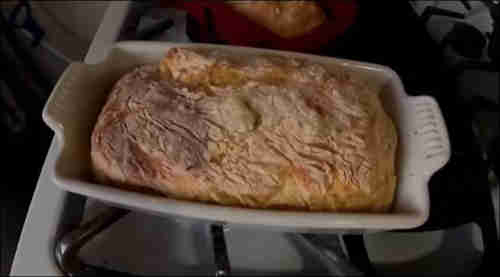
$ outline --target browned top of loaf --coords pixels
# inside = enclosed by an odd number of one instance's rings
[[[116,83],[99,117],[92,135],[92,161],[96,174],[101,182],[151,188],[170,197],[257,208],[281,208],[335,211],[384,211],[389,208],[393,198],[396,180],[394,164],[397,135],[394,125],[383,109],[376,91],[348,74],[333,74],[320,65],[298,60],[273,56],[254,56],[236,57],[222,51],[205,51],[174,48],[170,50],[160,65],[144,65],[127,74]]]

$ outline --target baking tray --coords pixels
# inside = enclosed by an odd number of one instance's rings
[[[171,215],[191,218],[221,224],[233,224],[295,232],[348,232],[355,233],[381,230],[414,228],[424,223],[428,217],[430,205],[427,184],[431,176],[450,159],[450,146],[446,127],[438,104],[432,97],[426,96],[411,97],[407,95],[397,74],[388,67],[348,60],[282,51],[242,47],[205,44],[133,41],[117,43],[103,62],[93,65],[74,63],[69,66],[56,85],[43,111],[43,118],[47,125],[54,131],[59,142],[55,163],[50,173],[55,183],[62,189],[106,202],[110,204],[163,215]],[[226,206],[179,200],[118,189],[110,186],[93,183],[90,162],[90,136],[98,115],[113,84],[126,72],[139,65],[159,62],[168,49],[173,47],[188,47],[216,49],[224,49],[238,55],[259,54],[275,54],[303,59],[323,65],[327,68],[350,72],[380,88],[380,94],[385,109],[394,121],[399,135],[396,165],[398,179],[395,197],[391,213],[350,213],[310,212],[275,210],[263,210]]]

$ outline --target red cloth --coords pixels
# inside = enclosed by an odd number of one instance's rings
[[[194,0],[192,1],[164,1],[177,8],[184,9],[197,20],[201,27],[200,40],[203,42],[209,41],[211,34],[206,31],[207,25],[207,21],[205,9],[210,9],[212,15],[214,30],[217,38],[229,44],[235,45],[279,49],[292,51],[313,52],[333,41],[338,36],[345,32],[347,28],[355,22],[358,10],[358,6],[356,0],[347,0],[323,1],[323,3],[331,12],[329,18],[325,22],[308,33],[299,37],[289,39],[280,37],[269,30],[255,23],[243,15],[235,11],[229,6],[220,1]]]

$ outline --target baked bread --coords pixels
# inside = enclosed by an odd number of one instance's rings
[[[226,3],[232,7],[235,11],[244,15],[256,23],[268,29],[274,33],[284,38],[294,38],[306,34],[323,23],[326,19],[326,15],[316,1],[227,1]]]
[[[383,108],[377,92],[350,74],[330,72],[320,65],[280,56],[239,56],[220,50],[208,50],[172,48],[160,65],[144,65],[123,76],[115,85],[97,120],[91,139],[91,157],[98,182],[130,188],[149,188],[173,198],[255,208],[276,208],[318,211],[384,212],[390,208],[395,189],[395,156],[397,135],[395,127]]]

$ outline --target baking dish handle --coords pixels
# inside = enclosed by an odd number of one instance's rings
[[[451,148],[445,121],[438,104],[436,100],[429,96],[417,96],[413,97],[409,97],[408,106],[412,113],[413,121],[412,127],[409,131],[411,136],[415,137],[415,148],[412,153],[419,156],[418,162],[420,163],[418,166],[426,176],[430,177],[435,172],[446,164],[450,158],[451,152]]]
[[[72,105],[68,105],[68,101],[72,101],[71,99],[74,95],[73,90],[77,87],[74,83],[78,81],[79,76],[84,75],[87,67],[82,63],[75,62],[77,63],[71,63],[62,74],[54,88],[44,108],[42,116],[45,122],[55,133],[59,137],[63,135],[65,123],[64,118],[76,111],[71,111],[69,107],[75,107]]]
[[[42,115],[44,121],[55,133],[59,140],[63,141],[66,135],[74,134],[77,135],[86,128],[93,128],[88,124],[82,124],[82,122],[93,122],[93,120],[83,120],[80,122],[74,122],[84,116],[94,116],[96,117],[105,98],[108,93],[99,93],[95,90],[108,90],[112,84],[113,76],[107,76],[104,63],[92,65],[76,62],[70,64],[60,78],[53,90],[44,108]]]

